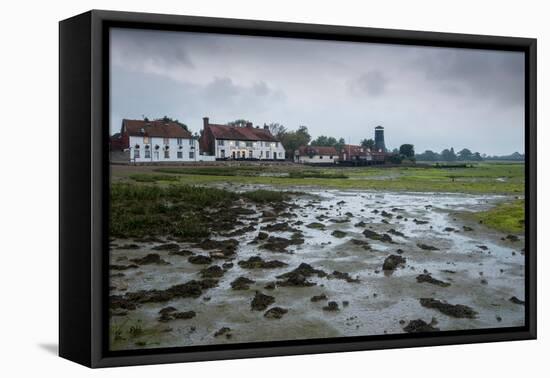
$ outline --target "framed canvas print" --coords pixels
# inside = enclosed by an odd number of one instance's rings
[[[528,339],[536,338],[536,116],[536,40],[532,39],[102,11],[92,11],[60,22],[60,356],[91,367],[98,367]]]

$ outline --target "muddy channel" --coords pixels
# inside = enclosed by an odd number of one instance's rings
[[[507,198],[503,196],[429,193],[388,193],[313,189],[288,201],[290,206],[284,213],[246,203],[235,232],[220,233],[209,239],[208,243],[187,243],[164,239],[144,241],[112,239],[110,258],[110,295],[115,304],[111,306],[111,349],[115,350],[353,336],[490,328],[520,326],[524,325],[524,238],[506,235],[469,220],[463,213],[484,210]],[[224,255],[224,242],[232,247],[231,256]],[[238,190],[250,190],[258,187],[238,187]]]

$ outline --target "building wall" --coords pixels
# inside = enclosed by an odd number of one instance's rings
[[[233,154],[235,151],[235,158],[243,159],[242,155],[243,151],[245,155],[244,158],[247,159],[274,160],[285,160],[285,150],[283,146],[280,142],[272,142],[256,141],[252,142],[248,141],[224,140],[215,139],[215,156],[220,159],[225,158],[233,158]],[[220,146],[220,142],[224,144]]]
[[[337,162],[338,160],[338,156],[334,155],[333,156],[327,155],[313,155],[312,157],[305,155],[307,156],[302,156],[298,155],[297,157],[297,161],[298,163],[307,164],[333,164]]]
[[[130,154],[130,162],[142,163],[153,162],[180,162],[203,161],[199,155],[199,142],[195,139],[181,139],[181,145],[178,145],[178,138],[168,138],[168,144],[164,144],[164,138],[158,137],[149,137],[150,155],[146,157],[146,150],[144,141],[144,137],[139,136],[130,136],[129,146]],[[136,145],[139,145],[139,157],[136,158]],[[168,146],[169,156],[165,157],[165,146]],[[181,152],[181,157],[178,157],[178,152]],[[159,146],[158,151],[154,146]],[[193,156],[190,156],[190,152],[193,152]]]

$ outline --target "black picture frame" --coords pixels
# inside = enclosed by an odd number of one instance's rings
[[[93,10],[62,21],[59,25],[59,120],[59,186],[60,219],[59,230],[59,356],[90,367],[102,367],[303,354],[519,340],[535,339],[537,326],[536,305],[536,46],[536,39],[320,25],[198,17]],[[109,352],[107,347],[107,301],[108,235],[107,230],[109,205],[108,188],[109,182],[108,133],[109,95],[108,29],[115,26],[129,28],[207,32],[248,35],[415,45],[520,51],[525,53],[525,67],[526,239],[525,326],[484,330],[447,331],[439,333],[387,335],[328,339],[169,348],[122,352]]]

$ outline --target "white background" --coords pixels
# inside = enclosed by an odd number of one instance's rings
[[[531,341],[332,354],[94,370],[84,368],[56,356],[57,341],[58,179],[58,21],[93,8],[195,15],[435,31],[534,37],[538,38],[538,120],[539,148],[549,144],[545,110],[548,100],[549,76],[545,68],[549,67],[550,29],[545,1],[470,1],[412,0],[391,1],[307,1],[291,0],[247,1],[243,0],[127,1],[4,1],[1,6],[0,39],[0,128],[2,144],[0,151],[1,244],[0,251],[1,308],[0,313],[0,375],[4,377],[48,375],[62,377],[98,376],[113,377],[179,376],[192,377],[238,377],[353,376],[462,377],[466,376],[513,377],[548,374],[549,329],[543,315],[548,314],[548,301],[544,297],[548,284],[546,249],[549,245],[547,234],[549,202],[543,194],[549,190],[548,177],[543,174],[550,158],[539,153],[539,282],[539,341]]]

